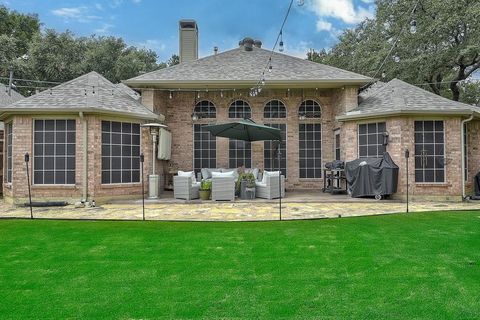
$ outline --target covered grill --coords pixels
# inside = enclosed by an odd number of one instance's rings
[[[372,158],[358,159],[346,163],[345,168],[346,177],[348,185],[348,192],[353,197],[375,196],[377,199],[381,199],[382,197],[396,193],[398,181],[398,166],[394,163],[389,154],[385,152],[382,158]]]

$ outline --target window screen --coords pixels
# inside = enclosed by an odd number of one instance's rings
[[[34,120],[34,159],[33,166],[34,172],[33,176],[34,180],[34,184],[75,184],[75,164],[76,156],[75,152],[76,144],[76,125],[75,120]]]
[[[247,168],[251,168],[251,143],[247,141],[233,139],[229,139],[229,168],[237,168],[243,166]]]
[[[415,121],[415,182],[444,182],[445,178],[444,132],[444,121]]]
[[[268,140],[269,141],[264,141],[264,166],[265,170],[272,171],[278,171],[277,146],[277,142]],[[287,151],[286,147],[287,129],[287,124],[264,124],[268,126],[282,130],[281,131],[282,138],[282,142],[280,145],[281,156],[280,161],[280,168],[282,173],[286,178],[287,174]]]
[[[6,133],[5,145],[6,155],[6,182],[11,183],[12,181],[12,148],[13,136],[12,127],[13,129],[12,123],[8,123],[5,125]]]
[[[336,130],[334,133],[335,140],[334,149],[335,156],[335,160],[341,160],[341,143],[340,134],[340,130]]]
[[[464,152],[464,164],[465,166],[464,171],[464,175],[465,181],[468,181],[468,127],[467,123],[464,123],[464,134],[463,132],[464,138],[464,146],[463,144]]]
[[[264,110],[264,118],[286,118],[286,110],[285,106],[281,101],[277,100],[271,100],[265,105]]]
[[[319,104],[316,101],[312,100],[306,100],[301,103],[301,104],[298,112],[300,116],[303,116],[307,118],[321,118],[321,108]]]
[[[233,118],[250,119],[251,117],[251,109],[249,105],[246,101],[240,100],[235,100],[230,106],[228,111],[229,117],[229,118]]]
[[[384,138],[384,134],[386,131],[386,123],[384,122],[377,123],[361,124],[358,127],[358,140],[359,158],[377,158],[382,157],[384,152],[386,151],[386,147],[383,143]]]
[[[300,178],[321,178],[322,164],[321,132],[321,124],[303,124],[299,124],[299,162]]]
[[[131,183],[140,182],[140,125],[133,123],[106,121],[102,121],[102,184],[123,183]]]
[[[194,124],[194,168],[195,172],[199,172],[203,168],[216,168],[216,137],[212,135],[209,131],[202,129],[207,124]]]
[[[199,102],[195,105],[194,112],[196,114],[201,118],[216,118],[216,109],[213,103],[209,101],[205,100]]]

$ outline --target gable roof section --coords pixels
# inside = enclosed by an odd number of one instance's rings
[[[8,86],[1,84],[0,85],[0,108],[5,107],[15,102],[24,98],[24,96],[12,89],[9,96],[8,91]]]
[[[193,61],[187,62],[141,75],[123,82],[130,86],[155,86],[167,88],[218,86],[230,87],[236,85],[252,86],[256,84],[269,59],[271,51],[255,47],[251,51],[247,51],[241,47]],[[269,86],[282,85],[300,85],[304,87],[308,84],[312,87],[354,85],[362,85],[370,82],[371,78],[348,71],[275,52],[272,57],[272,72],[265,72],[265,78]]]
[[[437,115],[453,114],[466,115],[474,113],[480,113],[480,108],[445,98],[398,79],[393,79],[387,83],[378,82],[366,91],[359,95],[359,106],[336,119],[343,120],[401,114],[439,114]]]
[[[96,72],[92,71],[75,79],[16,102],[5,108],[0,108],[0,112],[5,113],[20,112],[24,113],[29,112],[84,112],[114,114],[143,119],[159,119],[160,117],[148,109],[124,90],[113,84],[105,78]]]

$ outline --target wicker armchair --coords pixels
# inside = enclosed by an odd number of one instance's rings
[[[183,199],[187,200],[198,199],[199,197],[199,193],[200,183],[192,183],[192,178],[190,177],[178,176],[174,176],[173,180],[174,190],[174,198],[179,199]]]
[[[235,177],[217,177],[213,176],[212,179],[212,200],[225,200],[234,201],[235,197]]]
[[[256,183],[256,197],[261,198],[268,199],[272,199],[279,198],[279,176],[266,176],[262,182],[258,181]],[[281,184],[281,193],[282,199],[285,195],[285,185],[284,183],[285,179],[282,174],[280,178]]]

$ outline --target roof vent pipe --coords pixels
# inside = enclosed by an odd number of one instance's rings
[[[254,42],[254,46],[258,48],[261,48],[262,46],[262,41],[258,40],[255,40]]]
[[[218,52],[218,48],[216,45],[214,48],[214,54],[216,55]]]
[[[243,40],[243,46],[246,52],[247,51],[252,51],[253,49],[254,40],[250,38],[249,39],[248,37]]]

